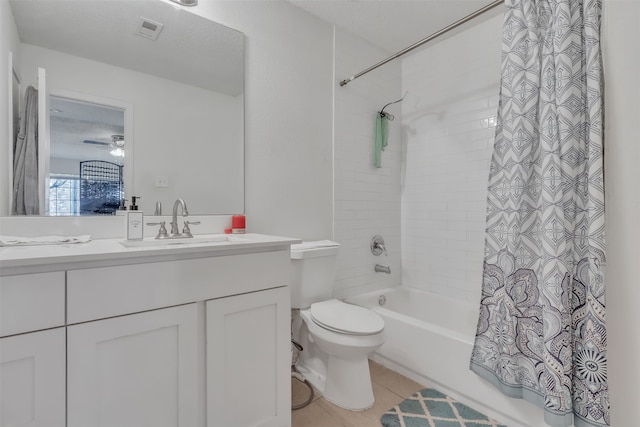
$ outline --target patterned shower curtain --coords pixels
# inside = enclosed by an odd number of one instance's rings
[[[544,408],[546,424],[557,427],[609,426],[605,313],[604,267],[605,263],[603,149],[603,108],[599,38],[601,7],[600,0],[506,0],[503,34],[502,80],[494,151],[490,169],[482,297],[476,338],[470,365],[472,370],[509,396],[526,399]]]

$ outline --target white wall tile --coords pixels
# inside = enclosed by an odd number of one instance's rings
[[[384,105],[401,97],[400,82],[400,64],[396,62],[380,68],[340,88],[335,81],[334,145],[334,239],[342,245],[338,260],[334,296],[339,298],[399,284],[401,275],[400,262],[400,206],[402,151],[401,126],[399,118],[390,123],[388,145],[382,154],[382,168],[373,167],[375,124],[376,114]],[[344,30],[335,29],[335,66],[336,80],[341,80],[376,62],[388,54]],[[388,249],[388,256],[373,257],[370,250],[370,241],[375,234],[383,235]],[[393,274],[376,273],[373,268],[377,262],[390,267]],[[400,107],[390,106],[388,111],[399,117]]]
[[[477,302],[480,292],[484,243],[486,191],[490,157],[492,153],[500,69],[500,37],[501,17],[495,17],[411,56],[402,61],[402,92],[407,91],[420,100],[417,106],[402,105],[403,134],[405,138],[404,171],[402,194],[402,283],[459,299]]]

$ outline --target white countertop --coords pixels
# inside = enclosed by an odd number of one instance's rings
[[[127,247],[123,246],[124,239],[98,239],[85,243],[54,245],[0,247],[0,275],[4,276],[79,268],[163,261],[193,258],[234,255],[275,250],[289,250],[289,245],[302,242],[294,238],[249,233],[238,235],[197,235],[196,238],[224,236],[230,237],[230,241],[197,243],[179,243],[169,240],[165,244],[153,246]],[[151,238],[144,241],[152,241],[155,239]],[[180,240],[186,242],[188,238]]]

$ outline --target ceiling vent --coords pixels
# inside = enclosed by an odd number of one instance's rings
[[[154,21],[147,18],[141,17],[139,23],[138,30],[137,28],[136,34],[153,40],[156,40],[159,34],[164,26],[165,25]]]

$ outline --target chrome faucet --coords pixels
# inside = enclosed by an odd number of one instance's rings
[[[186,218],[189,214],[185,201],[180,198],[174,202],[172,214],[171,230],[170,235],[173,236],[181,236],[178,228],[177,215],[178,207],[181,206],[182,216]]]
[[[171,226],[171,232],[168,234],[165,227],[165,221],[162,221],[154,223],[147,223],[147,225],[160,225],[160,229],[155,239],[193,238],[189,225],[196,225],[201,223],[198,221],[188,221],[185,219],[182,233],[179,232],[177,219],[178,211],[178,207],[181,207],[182,216],[186,218],[189,214],[186,204],[183,199],[179,198],[175,202],[173,206]],[[160,202],[157,202],[156,209],[161,208]]]

